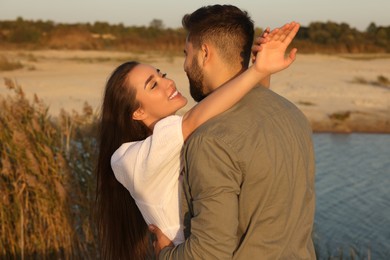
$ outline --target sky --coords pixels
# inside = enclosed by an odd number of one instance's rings
[[[213,4],[231,4],[249,12],[257,27],[264,28],[268,26],[272,28],[280,26],[291,21],[296,21],[307,27],[312,22],[325,22],[330,21],[338,23],[344,22],[363,32],[372,21],[378,26],[390,26],[390,0],[294,0],[274,0],[262,1],[258,0],[214,1],[164,0],[159,1],[143,0],[17,0],[0,0],[0,20],[14,20],[19,17],[28,20],[49,20],[59,23],[71,23],[88,22],[92,23],[98,21],[114,24],[122,23],[126,26],[148,26],[153,19],[161,19],[166,27],[175,28],[181,27],[181,19],[184,14],[191,13],[201,6]]]

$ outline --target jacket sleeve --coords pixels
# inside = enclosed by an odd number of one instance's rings
[[[188,185],[189,194],[191,202],[190,209],[192,215],[191,224],[191,234],[184,243],[173,248],[165,248],[160,254],[160,259],[231,259],[238,243],[237,233],[238,221],[238,198],[240,191],[240,186],[242,179],[242,167],[234,150],[222,141],[209,136],[197,136],[190,138],[188,143],[184,152],[186,169],[185,172],[184,185]]]

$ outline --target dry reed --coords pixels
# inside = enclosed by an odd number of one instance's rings
[[[50,118],[47,107],[36,95],[32,103],[27,99],[21,87],[13,81],[6,78],[5,83],[14,94],[5,98],[0,96],[0,239],[0,258],[94,258],[96,250],[94,231],[90,211],[93,198],[93,160],[96,143],[93,137],[94,128],[93,124],[95,115],[87,104],[83,114],[61,112],[60,118],[56,120]],[[83,131],[88,131],[91,137],[85,140]]]

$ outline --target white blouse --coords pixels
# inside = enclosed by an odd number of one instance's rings
[[[182,166],[180,158],[180,155],[183,144],[182,121],[182,117],[175,115],[161,120],[156,124],[152,135],[142,141],[132,142],[122,144],[114,153],[111,158],[111,166],[117,180],[130,192],[142,214],[147,224],[153,224],[159,227],[162,231],[176,245],[184,242],[183,228],[181,223],[180,198],[180,194],[181,184],[179,179]]]

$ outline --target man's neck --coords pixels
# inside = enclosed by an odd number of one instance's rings
[[[236,77],[245,71],[246,69],[243,68],[239,70],[235,69],[236,70],[230,69],[232,70],[227,70],[224,72],[218,73],[219,77],[214,77],[212,83],[213,84],[210,84],[209,88],[211,92],[228,82]]]

